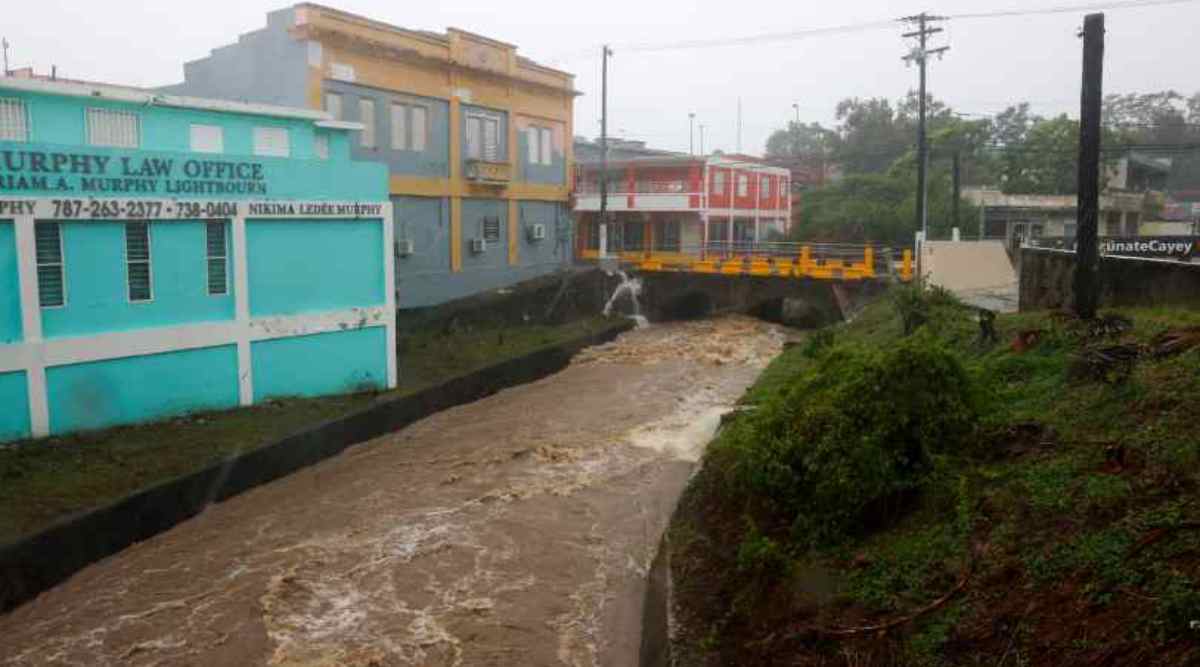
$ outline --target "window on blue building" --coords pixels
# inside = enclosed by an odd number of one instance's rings
[[[360,133],[360,138],[361,146],[365,148],[376,148],[376,127],[375,104],[374,100],[368,99],[359,99],[359,119],[363,127]]]
[[[190,147],[193,152],[218,153],[223,153],[223,128],[219,126],[203,124],[191,124],[190,129]]]
[[[65,305],[65,296],[64,266],[61,239],[61,229],[59,223],[47,222],[40,222],[35,225],[35,239],[39,302],[40,307],[59,307]]]
[[[281,127],[255,127],[253,131],[254,147],[254,154],[259,156],[290,157],[290,142],[287,128]]]
[[[150,301],[152,297],[150,253],[149,222],[132,222],[125,225],[128,297],[131,302]]]
[[[226,236],[226,224],[221,221],[211,221],[206,224],[207,244],[207,264],[208,292],[212,295],[224,295],[228,293],[227,249]]]
[[[24,102],[18,99],[0,99],[0,140],[20,142],[28,141],[28,122],[26,108]]]
[[[427,124],[427,112],[425,107],[418,105],[399,103],[393,103],[391,107],[391,142],[393,150],[406,150],[420,152],[426,149]]]
[[[95,146],[126,148],[138,148],[140,144],[140,123],[138,115],[131,112],[108,109],[88,108],[86,112],[88,144]]]
[[[314,154],[320,159],[329,159],[329,138],[328,134],[321,132],[317,132],[314,136]]]

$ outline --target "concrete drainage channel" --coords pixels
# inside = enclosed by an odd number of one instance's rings
[[[508,387],[531,382],[562,370],[580,349],[610,341],[634,325],[626,319],[597,334],[588,335],[475,371],[423,391],[375,404],[360,411],[320,425],[188,475],[138,492],[113,504],[69,518],[41,532],[0,547],[0,613],[4,613],[60,583],[87,566],[168,529],[200,513],[206,507],[339,454],[348,447],[404,427],[441,410],[475,401]]]

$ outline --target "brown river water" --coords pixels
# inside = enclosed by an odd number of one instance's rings
[[[197,517],[86,569],[58,587],[0,619],[0,665],[290,665],[294,666],[489,665],[636,666],[646,574],[679,494],[722,415],[782,347],[782,330],[750,318],[732,317],[698,322],[663,324],[628,332],[613,342],[585,350],[559,374],[445,411],[354,448],[327,461],[209,508]]]

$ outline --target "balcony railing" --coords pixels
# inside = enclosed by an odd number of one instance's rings
[[[506,185],[512,181],[511,166],[508,162],[489,161],[478,159],[469,159],[466,163],[466,171],[465,176],[467,180],[478,183],[492,185]]]

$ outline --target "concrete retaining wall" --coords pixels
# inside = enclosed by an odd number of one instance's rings
[[[1200,265],[1165,260],[1102,256],[1100,266],[1101,306],[1138,306],[1175,305],[1200,307]],[[1075,256],[1073,252],[1049,249],[1023,248],[1020,257],[1020,280],[1019,307],[1021,311],[1064,308],[1070,308],[1072,301],[1072,284]]]
[[[69,518],[40,533],[0,547],[0,613],[6,612],[61,582],[88,565],[168,529],[202,511],[207,505],[233,496],[338,454],[350,446],[401,428],[438,411],[483,398],[504,388],[530,382],[561,370],[581,348],[609,341],[633,324],[621,320],[603,332],[573,340],[479,370],[414,394],[390,399],[194,473],[141,491],[113,504]]]

